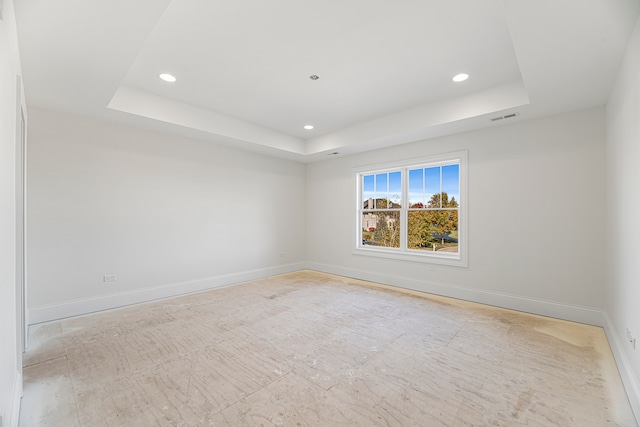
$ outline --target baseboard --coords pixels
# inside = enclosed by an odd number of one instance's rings
[[[617,334],[609,316],[605,313],[605,322],[604,329],[609,342],[621,377],[630,403],[635,416],[637,424],[640,424],[640,385],[631,367],[631,365],[624,351],[624,345],[627,343],[621,342],[619,338],[620,334]]]
[[[204,278],[192,281],[166,284],[144,289],[98,296],[93,298],[80,299],[56,304],[33,307],[29,308],[29,324],[34,324],[76,316],[130,305],[212,289],[286,273],[302,270],[306,268],[307,263],[301,262],[217,276]]]
[[[0,411],[0,416],[2,416],[2,427],[18,427],[19,423],[19,419],[20,405],[22,394],[22,377],[21,373],[17,372],[14,378],[13,390],[11,397],[12,400],[5,410],[5,412]]]
[[[172,283],[144,289],[64,302],[64,303],[29,308],[29,324],[35,324],[104,310],[207,290],[281,274],[307,269],[354,278],[416,291],[440,295],[510,309],[598,326],[604,326],[603,312],[597,309],[553,302],[507,294],[457,286],[445,285],[423,280],[418,280],[402,277],[312,262],[295,263],[200,279],[186,282]]]
[[[416,291],[434,294],[504,308],[597,326],[604,326],[603,311],[593,308],[577,306],[501,293],[481,290],[465,287],[447,285],[421,280],[411,279],[399,276],[388,275],[348,268],[311,262],[307,262],[307,267],[312,270],[384,284]]]

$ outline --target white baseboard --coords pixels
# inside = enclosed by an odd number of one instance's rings
[[[604,326],[603,311],[593,308],[577,306],[501,293],[456,286],[445,285],[422,280],[411,279],[399,276],[385,275],[371,272],[348,268],[311,262],[307,262],[307,267],[312,270],[354,278],[412,290],[444,296],[504,308],[597,326]]]
[[[2,420],[3,422],[2,427],[18,427],[19,423],[19,419],[20,405],[22,394],[22,386],[23,382],[21,373],[17,372],[14,378],[13,391],[11,397],[12,400],[7,407],[4,413],[0,412],[0,416],[4,417]]]
[[[172,283],[145,289],[106,295],[43,306],[29,308],[29,324],[35,324],[104,310],[207,290],[281,274],[307,269],[359,279],[412,290],[440,295],[515,310],[604,327],[603,312],[597,309],[553,302],[507,294],[457,286],[445,285],[427,281],[411,279],[399,276],[387,275],[337,266],[311,262],[295,263],[243,272],[205,278],[187,282]]]
[[[30,307],[29,312],[29,324],[34,324],[71,317],[125,306],[140,303],[202,291],[272,276],[301,270],[306,268],[306,262],[295,263],[218,276],[204,278],[192,281],[166,284],[144,289],[105,295],[44,306]]]
[[[625,354],[624,347],[625,343],[620,341],[619,337],[624,334],[617,334],[613,324],[608,316],[605,312],[605,322],[604,329],[609,342],[621,377],[630,403],[638,424],[640,424],[640,385],[632,369],[629,361]]]

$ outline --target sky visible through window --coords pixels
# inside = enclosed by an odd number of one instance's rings
[[[409,208],[419,203],[426,207],[433,196],[441,192],[447,193],[449,201],[453,197],[459,202],[459,164],[452,165],[423,168],[409,170]]]
[[[433,195],[441,191],[447,193],[450,201],[453,196],[459,204],[460,199],[459,164],[412,169],[408,170],[408,185],[409,207],[419,204],[427,206]],[[363,176],[363,200],[374,199],[372,200],[385,199],[400,205],[402,190],[402,175],[400,171],[387,172]]]
[[[363,200],[373,199],[374,200],[384,199],[400,205],[402,190],[402,179],[400,171],[392,171],[394,172],[381,173],[373,175],[367,175],[363,177]]]

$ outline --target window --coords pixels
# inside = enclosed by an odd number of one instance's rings
[[[355,253],[360,254],[422,261],[461,266],[467,266],[466,221],[467,216],[466,185],[467,151],[403,162],[356,169],[355,173],[357,184],[357,235]]]

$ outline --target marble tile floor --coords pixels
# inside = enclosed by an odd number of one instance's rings
[[[603,329],[446,298],[390,289],[355,280],[308,271],[302,271],[223,288],[34,326],[30,328],[30,347],[24,357],[24,395],[21,409],[20,426],[417,426],[636,426],[635,422]]]

